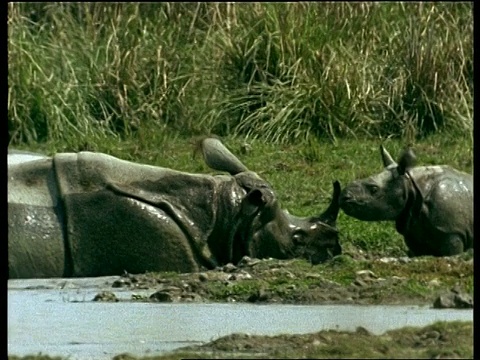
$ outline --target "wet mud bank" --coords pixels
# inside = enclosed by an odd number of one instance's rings
[[[101,289],[92,300],[99,301],[127,301],[117,295],[126,290],[135,292],[128,301],[156,302],[227,302],[307,304],[408,305],[428,305],[437,308],[473,308],[473,256],[463,255],[462,256],[442,258],[429,257],[412,259],[408,258],[385,258],[356,261],[347,256],[341,256],[325,264],[313,266],[302,260],[294,260],[282,261],[273,259],[261,260],[245,257],[238,265],[228,264],[214,270],[185,274],[164,273],[128,274],[94,281]],[[68,280],[65,286],[74,286],[74,280]]]
[[[300,357],[333,358],[356,357],[473,357],[473,253],[445,258],[384,258],[372,259],[342,255],[326,263],[314,266],[303,260],[280,261],[272,259],[262,260],[245,258],[237,265],[229,264],[213,270],[187,274],[163,273],[132,274],[92,278],[8,280],[9,310],[20,319],[17,324],[9,319],[9,358],[16,359],[41,352],[47,356],[27,358],[47,360],[51,355],[73,360],[96,359],[178,359],[188,357],[242,357]],[[372,328],[375,316],[367,311],[377,311],[377,320],[394,319],[394,327]],[[205,325],[208,321],[222,329],[201,339],[192,335],[205,333]],[[28,342],[19,338],[19,333],[31,338],[42,347],[20,347]],[[167,329],[169,335],[176,326],[177,335],[162,340],[161,331]],[[242,324],[239,319],[247,319],[251,311],[252,321]],[[93,339],[83,338],[77,334],[93,335]],[[257,324],[263,325],[263,331],[255,331]],[[49,338],[34,337],[37,332]],[[285,323],[289,331],[278,326]],[[226,325],[229,319],[233,321],[231,327]],[[413,324],[406,319],[418,319]],[[54,331],[62,333],[57,339]]]

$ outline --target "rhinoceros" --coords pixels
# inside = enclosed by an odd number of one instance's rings
[[[321,215],[304,218],[294,216],[282,209],[270,184],[246,167],[217,138],[206,138],[201,143],[200,148],[208,167],[230,174],[194,174],[166,168],[126,161],[106,154],[89,152],[69,153],[58,153],[51,157],[38,154],[10,153],[8,169],[8,255],[10,278],[87,277],[156,271],[193,272],[239,261],[244,256],[260,258],[272,257],[280,259],[305,258],[315,264],[341,253],[336,224],[339,207],[340,184],[335,181],[331,203]]]
[[[449,256],[459,254],[473,247],[473,176],[455,169],[448,165],[426,166],[415,166],[416,157],[411,148],[405,149],[400,156],[397,164],[385,148],[381,144],[380,151],[385,169],[382,172],[364,179],[353,181],[344,188],[339,199],[341,209],[349,216],[365,221],[379,221],[396,220],[396,229],[403,237],[408,249],[408,255],[412,257],[425,255],[440,256]]]
[[[8,151],[8,155],[7,159],[8,163],[9,166],[14,164],[26,162],[39,159],[44,159],[49,157],[45,155],[37,153],[14,149],[9,149]]]

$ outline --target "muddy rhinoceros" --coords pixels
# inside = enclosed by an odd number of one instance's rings
[[[458,254],[473,247],[473,176],[446,165],[432,166],[415,166],[415,156],[410,148],[403,151],[397,164],[383,146],[379,146],[385,169],[382,173],[363,179],[354,181],[346,186],[343,190],[340,197],[340,207],[348,215],[363,221],[373,221],[396,220],[396,230],[402,235],[409,250],[409,256],[431,255],[436,256],[448,256]]]
[[[208,138],[203,140],[200,147],[206,162],[211,168],[230,173],[213,175],[188,173],[160,167],[134,163],[100,153],[85,152],[73,153],[59,153],[51,157],[35,154],[12,153],[8,155],[8,257],[10,278],[71,277],[84,277],[155,271],[191,272],[232,262],[236,263],[245,255],[259,258],[272,257],[281,259],[303,257],[317,264],[333,255],[341,253],[336,226],[339,204],[340,185],[335,181],[332,202],[322,215],[305,218],[296,217],[281,209],[274,192],[269,183],[247,169],[218,139]]]

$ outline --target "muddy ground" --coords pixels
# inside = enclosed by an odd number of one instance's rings
[[[319,358],[327,359],[338,358],[438,358],[473,358],[473,323],[451,322],[449,323],[438,323],[422,328],[404,328],[399,330],[389,331],[379,336],[372,335],[365,329],[360,327],[354,332],[337,331],[332,330],[303,335],[253,336],[246,334],[234,334],[220,338],[204,345],[187,348],[165,356],[137,358],[129,354],[122,354],[115,356],[113,360],[158,360],[196,358]]]
[[[385,258],[356,260],[347,255],[339,256],[324,264],[313,266],[302,260],[253,259],[245,257],[237,265],[229,264],[212,270],[186,274],[163,273],[125,274],[111,283],[111,291],[101,292],[95,297],[95,301],[118,301],[115,295],[115,289],[120,288],[150,290],[149,295],[133,295],[131,301],[164,302],[238,302],[300,304],[394,304],[431,305],[437,308],[473,308],[473,254],[464,254],[460,256],[438,258],[432,257],[410,258]]]
[[[422,328],[406,328],[390,331],[378,336],[372,335],[365,329],[360,327],[354,332],[348,332],[331,330],[302,335],[254,336],[246,334],[232,334],[218,339],[204,345],[187,348],[162,356],[142,357],[136,357],[130,354],[121,354],[114,356],[111,360],[167,360],[211,358],[315,358],[323,359],[344,358],[377,358],[381,359],[396,358],[404,359],[408,358],[415,359],[425,358],[436,359],[446,359],[473,358],[473,322],[441,322]],[[9,356],[9,360],[67,360],[60,357],[51,357],[45,355],[23,357]]]
[[[473,308],[473,255],[465,254],[457,257],[439,258],[427,257],[414,259],[402,258],[354,259],[350,256],[339,257],[326,264],[312,266],[301,260],[280,261],[244,258],[237,266],[230,264],[215,270],[169,278],[155,275],[124,275],[114,286],[121,286],[156,289],[148,298],[140,298],[136,301],[244,301],[258,303],[317,304],[406,304],[427,305],[438,308]],[[184,349],[165,356],[141,359],[221,358],[473,358],[473,323],[450,322],[436,324],[422,328],[405,328],[387,332],[380,336],[371,335],[365,328],[358,328],[356,332],[337,331],[333,330],[304,335],[252,336],[245,334],[233,334],[204,345]],[[114,360],[133,360],[137,358],[128,354],[119,354]]]
[[[313,266],[304,260],[264,260],[245,258],[236,265],[230,264],[211,270],[187,274],[164,273],[126,274],[115,278],[95,296],[94,301],[191,302],[233,302],[307,304],[385,304],[426,305],[438,308],[473,308],[473,251],[459,256],[439,258],[432,257],[410,258],[369,258],[361,254],[339,256],[323,264]],[[435,324],[424,328],[407,328],[390,331],[378,337],[361,328],[354,332],[326,331],[305,335],[253,336],[246,334],[233,334],[204,345],[180,350],[162,357],[146,357],[141,359],[222,358],[246,357],[251,358],[366,358],[473,358],[473,323],[448,322]],[[120,289],[134,290],[131,299],[118,299],[115,293]],[[117,360],[138,359],[130,354],[120,354],[113,358]],[[49,356],[23,357],[23,359],[48,360]],[[8,359],[20,359],[11,355]]]

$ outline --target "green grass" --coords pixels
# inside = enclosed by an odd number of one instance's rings
[[[9,59],[8,132],[10,145],[47,143],[79,150],[94,147],[99,143],[135,138],[139,151],[175,131],[185,136],[208,133],[261,139],[269,142],[294,144],[325,139],[335,144],[343,138],[378,138],[399,137],[411,142],[442,130],[464,137],[472,137],[473,121],[473,3],[301,3],[10,3],[8,7],[8,55]],[[314,160],[317,155],[314,151],[305,155]]]

